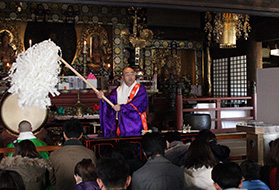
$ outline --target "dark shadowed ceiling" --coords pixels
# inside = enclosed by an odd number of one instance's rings
[[[199,11],[213,11],[242,13],[246,13],[251,15],[264,16],[274,16],[279,17],[279,1],[273,0],[19,0],[17,1],[34,2],[44,2],[63,3],[86,4],[104,5],[119,6],[134,6],[149,7],[158,8],[179,9],[183,9]]]

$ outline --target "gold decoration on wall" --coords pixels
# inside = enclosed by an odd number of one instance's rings
[[[161,76],[166,80],[168,79],[171,72],[175,76],[180,76],[181,72],[181,60],[180,56],[176,55],[177,54],[172,54],[172,51],[169,49],[154,49],[153,52],[153,58],[152,63],[154,72]]]
[[[249,23],[249,15],[236,14],[232,13],[216,13],[213,21],[211,13],[207,12],[205,16],[205,19],[206,23],[204,29],[208,34],[207,38],[209,43],[214,39],[216,42],[220,44],[220,48],[236,48],[236,40],[240,38],[242,35],[246,41],[249,35],[247,34],[251,31],[251,27]]]
[[[143,25],[138,23],[138,21],[142,18],[138,16],[139,9],[140,10],[142,9],[140,8],[136,7],[132,7],[129,9],[134,11],[133,22],[133,33],[131,34],[128,29],[123,29],[121,32],[121,37],[125,40],[129,40],[129,41],[135,48],[139,47],[140,48],[145,48],[150,41],[151,40],[153,39],[153,32],[149,29],[143,29]]]
[[[0,24],[0,33],[4,32],[5,31],[9,33],[10,35],[10,40],[9,45],[15,50],[15,54],[21,53],[23,50],[23,45],[19,38],[18,30],[15,24],[11,22],[1,21]]]
[[[109,42],[107,31],[102,26],[98,25],[89,25],[88,27],[83,30],[81,39],[78,43],[77,48],[77,57],[82,57],[84,53],[85,52],[86,52],[87,64],[89,68],[100,68],[101,65],[108,62],[111,58],[112,54],[112,50],[111,45]]]

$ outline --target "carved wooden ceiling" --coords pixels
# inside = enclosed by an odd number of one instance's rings
[[[232,12],[239,13],[246,13],[251,15],[264,16],[270,16],[279,17],[279,1],[273,0],[17,0],[15,1],[38,2],[43,2],[64,3],[87,4],[103,5],[120,6],[135,6],[159,8],[180,9],[199,11],[203,12],[206,11]]]

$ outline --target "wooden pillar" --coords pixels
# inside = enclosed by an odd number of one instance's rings
[[[252,81],[258,82],[257,81],[257,75],[256,77],[257,70],[258,68],[262,68],[262,42],[259,42],[255,41],[253,37],[251,36],[248,41],[247,54],[247,73],[248,91],[248,96],[252,95],[252,84],[251,86]]]
[[[178,84],[177,88],[176,99],[176,118],[177,130],[181,130],[182,129],[183,121],[183,103],[182,90],[181,85]]]

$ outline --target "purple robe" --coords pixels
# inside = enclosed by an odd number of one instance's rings
[[[141,118],[139,114],[133,107],[130,103],[131,103],[137,108],[140,113],[146,112],[148,105],[148,97],[146,92],[146,88],[142,85],[140,85],[139,89],[135,97],[127,104],[122,104],[120,110],[118,114],[118,120],[120,132],[120,136],[140,136],[143,128]],[[100,108],[99,112],[100,118],[101,130],[103,131],[104,137],[109,137],[116,136],[117,123],[116,116],[116,112],[106,101],[102,100],[100,102]],[[117,105],[117,88],[115,88],[107,98],[114,104]]]

